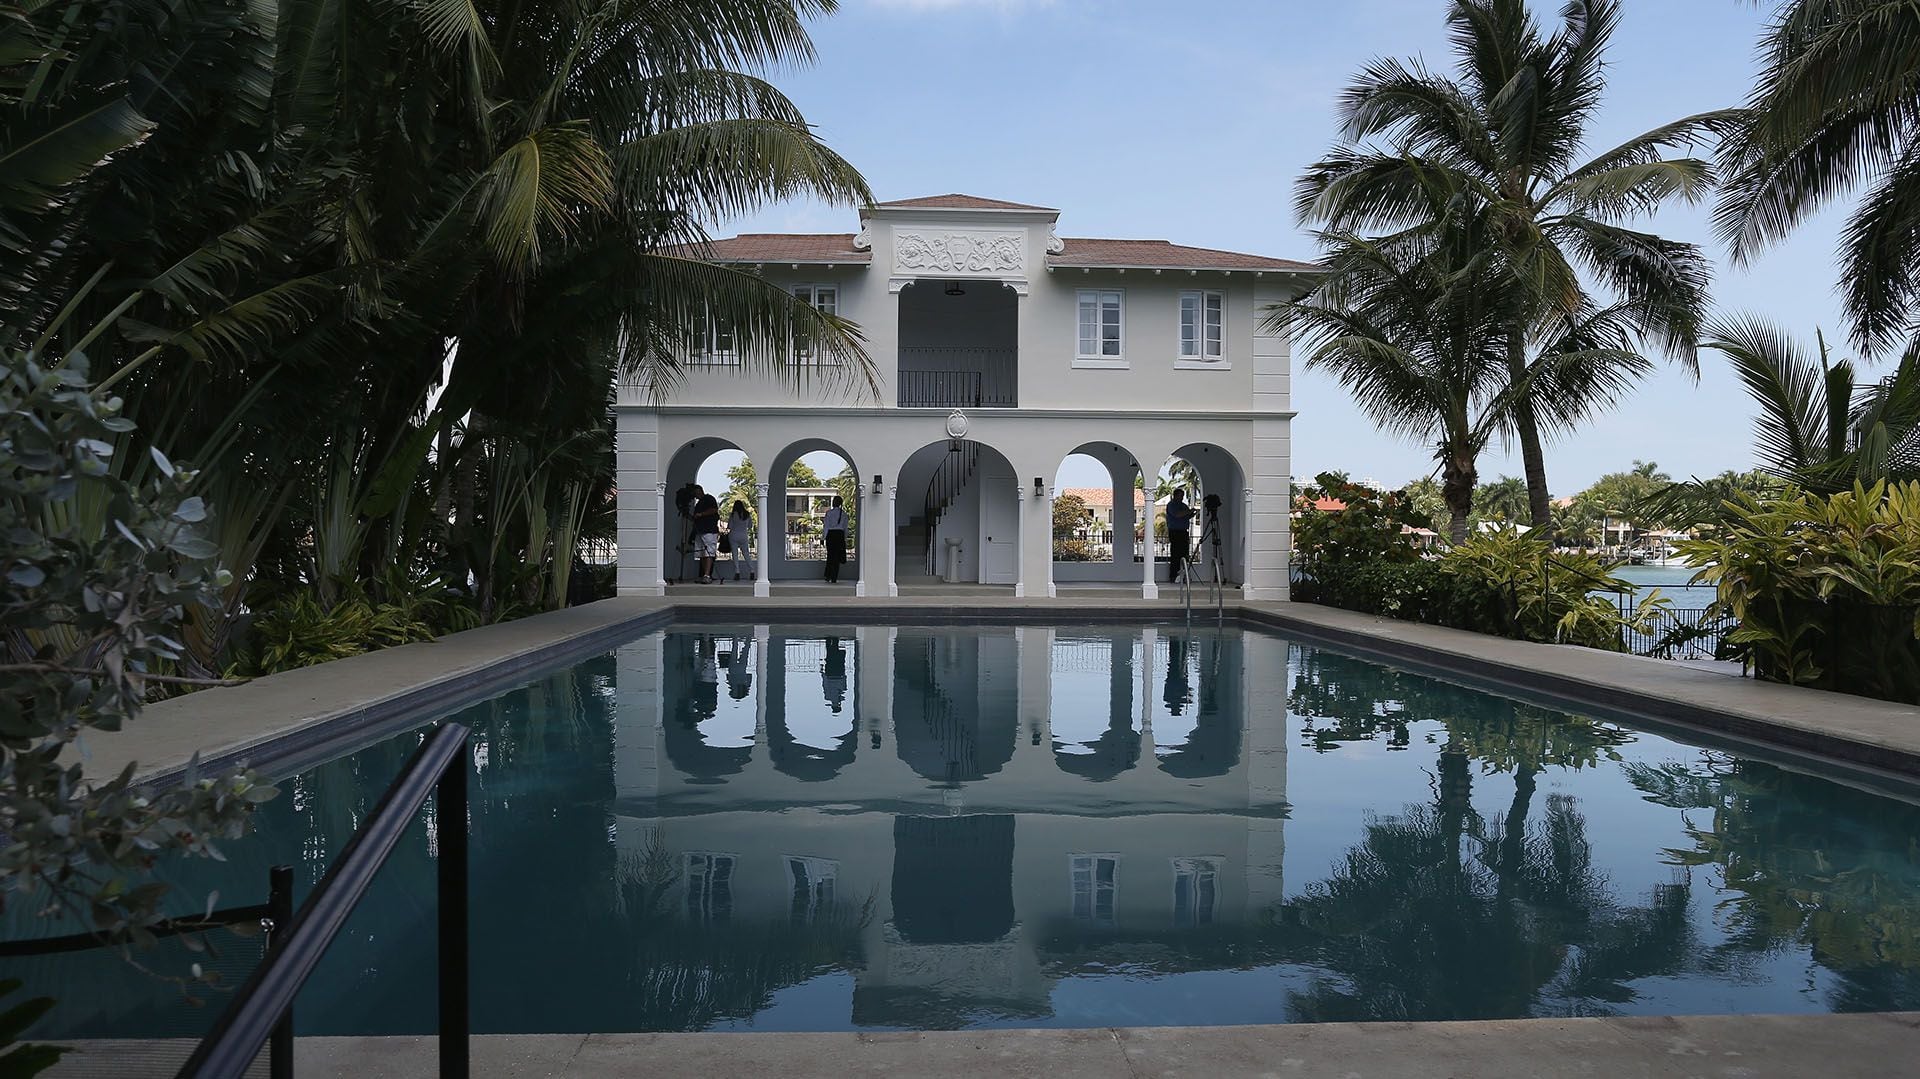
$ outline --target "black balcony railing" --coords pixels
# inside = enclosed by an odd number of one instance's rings
[[[1015,350],[960,347],[902,347],[899,354],[898,405],[904,408],[1017,408],[1017,363]]]

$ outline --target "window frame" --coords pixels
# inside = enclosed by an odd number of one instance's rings
[[[730,923],[733,906],[732,884],[739,858],[733,853],[705,851],[689,851],[683,857],[686,882],[685,906],[689,920],[700,925],[720,925]]]
[[[1079,367],[1101,369],[1124,369],[1130,365],[1126,357],[1126,289],[1118,287],[1088,287],[1076,289],[1074,366]],[[1093,326],[1095,348],[1103,347],[1104,314],[1107,296],[1113,297],[1116,316],[1116,346],[1118,351],[1110,355],[1100,351],[1090,353],[1082,350],[1082,315],[1090,297],[1095,305],[1096,317]]]
[[[1214,288],[1180,289],[1176,314],[1176,366],[1185,369],[1225,369],[1229,368],[1227,342],[1227,290]],[[1190,298],[1197,303],[1198,316],[1192,343],[1195,350],[1188,352],[1187,307]],[[1214,318],[1209,320],[1208,302],[1210,298],[1216,300]],[[1208,350],[1210,345],[1215,349],[1210,355]]]
[[[1173,884],[1171,914],[1175,928],[1195,928],[1213,924],[1219,897],[1219,880],[1225,859],[1217,856],[1172,857]],[[1186,892],[1184,912],[1182,908],[1183,885]]]
[[[1116,853],[1087,853],[1075,852],[1069,854],[1069,911],[1072,918],[1101,928],[1117,927],[1120,855]],[[1099,870],[1103,863],[1111,865],[1109,879],[1103,883],[1099,878]],[[1083,870],[1086,875],[1083,888],[1081,877]],[[1102,912],[1102,897],[1106,902]]]
[[[805,281],[791,283],[785,287],[789,294],[801,299],[801,292],[806,292],[805,301],[817,311],[837,315],[840,285],[833,282]],[[788,345],[789,358],[795,365],[810,366],[821,366],[827,364],[818,349],[812,347],[812,342],[807,342],[807,347],[803,350],[801,333],[795,331],[790,334]],[[823,290],[831,294],[831,304],[823,307],[820,302],[820,295]]]

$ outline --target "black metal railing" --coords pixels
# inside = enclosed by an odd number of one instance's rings
[[[156,940],[203,933],[246,923],[257,923],[264,930],[267,952],[269,956],[290,930],[293,908],[293,867],[280,864],[269,869],[268,896],[266,902],[211,910],[203,914],[163,920],[144,928],[147,935]],[[86,932],[53,937],[0,942],[0,959],[12,959],[121,946],[130,942],[125,934]],[[290,1011],[275,1027],[269,1039],[269,1079],[289,1079],[292,1075],[292,1019]]]
[[[1641,628],[1624,630],[1624,641],[1627,651],[1636,655],[1673,659],[1714,659],[1727,633],[1733,628],[1729,620],[1714,608],[1675,608],[1669,607],[1647,616],[1641,623]],[[1624,614],[1631,616],[1638,612],[1633,597],[1621,597],[1618,601]]]
[[[949,443],[949,451],[936,466],[928,487],[922,515],[926,527],[925,554],[928,576],[940,577],[936,544],[937,526],[946,511],[959,496],[977,468],[979,459],[979,445],[969,440],[956,440]]]
[[[960,347],[902,347],[899,353],[898,406],[905,408],[1017,408],[1017,354],[1015,350]]]
[[[292,1007],[299,992],[430,795],[435,799],[434,836],[437,853],[439,922],[439,1075],[461,1079],[468,1075],[469,985],[467,727],[449,722],[432,731],[303,904],[285,923],[287,927],[179,1072],[179,1076],[213,1079],[242,1076],[270,1038],[274,1060],[285,1059],[287,1072],[275,1071],[276,1079],[291,1074]]]

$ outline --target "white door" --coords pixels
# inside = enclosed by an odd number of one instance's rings
[[[1018,500],[1011,466],[996,456],[984,455],[978,475],[980,480],[982,556],[980,560],[980,584],[1012,585],[1016,582],[1019,539]]]

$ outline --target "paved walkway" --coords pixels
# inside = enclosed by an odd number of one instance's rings
[[[551,1076],[572,1079],[651,1075],[704,1077],[778,1076],[782,1079],[845,1079],[852,1076],[911,1076],[920,1079],[1026,1076],[1053,1079],[1281,1077],[1287,1079],[1527,1079],[1538,1077],[1714,1077],[1718,1079],[1869,1079],[1910,1074],[1920,1054],[1920,1013],[1878,1015],[1506,1020],[1481,1022],[1313,1024],[1266,1026],[855,1034],[495,1035],[474,1038],[471,1059],[477,1079]],[[436,1071],[436,1040],[430,1037],[302,1038],[296,1044],[296,1075],[345,1079],[430,1076]],[[86,1044],[51,1076],[113,1075],[120,1079],[171,1073],[127,1070],[126,1059],[181,1060],[185,1053],[172,1045],[165,1054],[108,1042]]]

